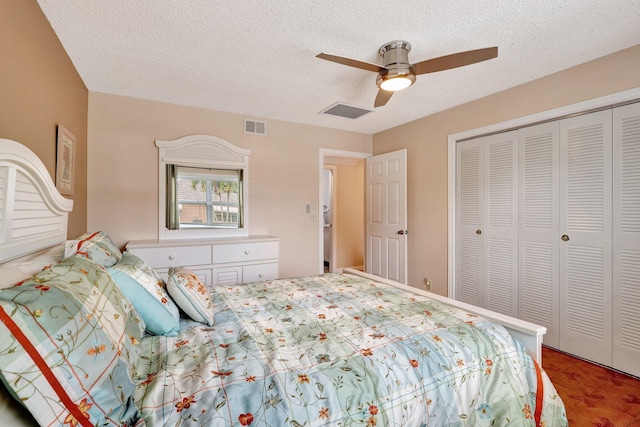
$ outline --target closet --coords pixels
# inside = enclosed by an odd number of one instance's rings
[[[640,102],[463,141],[456,144],[456,271],[455,298],[476,305],[546,326],[544,344],[640,376],[640,215]]]

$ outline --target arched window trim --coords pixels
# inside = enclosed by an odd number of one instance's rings
[[[221,138],[208,135],[192,135],[172,140],[156,140],[155,144],[159,149],[159,229],[158,236],[160,240],[225,237],[249,235],[249,158],[251,150],[238,147]],[[167,165],[173,165],[201,168],[242,170],[242,193],[243,224],[242,228],[205,228],[168,230],[167,225],[167,217],[168,213],[167,204]]]

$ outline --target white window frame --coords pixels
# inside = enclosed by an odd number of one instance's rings
[[[238,147],[221,138],[208,135],[191,135],[173,140],[156,140],[155,144],[159,149],[159,167],[158,171],[159,183],[159,203],[158,207],[159,223],[158,240],[189,239],[240,236],[249,236],[249,158],[251,150]],[[166,164],[175,164],[181,166],[201,168],[242,170],[243,179],[242,186],[244,217],[244,223],[242,228],[184,228],[176,230],[169,230],[166,226]]]
[[[188,223],[182,223],[180,220],[181,215],[179,214],[177,220],[181,228],[239,228],[243,227],[244,221],[244,209],[241,185],[243,181],[243,174],[240,169],[202,168],[194,168],[181,165],[177,167],[177,175],[176,177],[178,188],[180,188],[179,180],[191,181],[192,186],[195,179],[203,182],[204,186],[201,191],[206,199],[197,201],[181,199],[179,189],[176,195],[176,201],[183,209],[190,205],[194,205],[203,206],[206,213],[202,224]],[[224,201],[221,195],[219,201],[214,200],[213,182],[219,182],[225,180],[234,182],[240,186],[236,190],[238,197],[236,202]],[[229,223],[215,222],[216,211],[219,211],[222,216],[225,208],[235,211],[236,220]],[[206,221],[210,218],[212,223]],[[208,181],[212,185],[206,185]]]

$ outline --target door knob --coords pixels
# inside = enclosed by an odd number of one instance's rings
[[[566,242],[567,241],[571,240],[570,239],[568,235],[565,234],[561,236],[561,240]]]
[[[408,230],[400,230],[396,233],[400,235],[404,235],[408,234]]]

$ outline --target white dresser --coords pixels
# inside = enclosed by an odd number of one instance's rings
[[[128,251],[144,260],[162,277],[166,280],[169,267],[180,266],[187,268],[199,276],[205,284],[217,286],[274,279],[279,277],[279,239],[272,236],[248,236],[199,240],[168,240],[162,241],[154,240],[130,241],[126,247]]]

